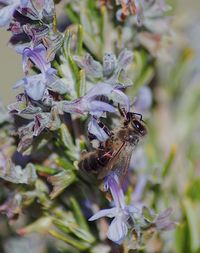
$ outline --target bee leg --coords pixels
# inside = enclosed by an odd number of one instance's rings
[[[118,109],[121,116],[127,120],[128,120],[127,116],[128,114],[125,110],[125,108],[121,108],[119,102],[118,105]]]
[[[89,131],[88,136],[89,141],[92,141],[97,139],[97,137],[91,133]]]
[[[113,156],[112,152],[110,151],[106,153],[103,155],[103,157],[108,158],[112,158]]]
[[[102,122],[96,117],[94,115],[93,117],[96,121],[100,128],[102,128],[106,134],[110,137],[113,135],[112,131]]]

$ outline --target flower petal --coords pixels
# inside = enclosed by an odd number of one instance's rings
[[[100,141],[106,141],[108,138],[108,136],[104,130],[98,125],[96,120],[92,118],[89,123],[88,125],[88,129],[89,133],[90,133],[96,136],[96,138]]]
[[[101,210],[95,214],[91,217],[90,216],[89,221],[93,221],[103,217],[108,217],[110,218],[115,217],[118,209],[114,207],[115,208],[105,209]]]
[[[107,103],[99,101],[93,100],[95,101],[93,101],[89,103],[88,104],[87,108],[85,108],[85,111],[89,111],[91,115],[96,115],[94,116],[100,117],[103,112],[110,112],[114,113],[115,112],[115,108],[111,105]]]
[[[118,216],[120,217],[116,217],[111,223],[109,227],[109,229],[107,233],[107,237],[114,242],[118,244],[121,244],[124,239],[126,238],[128,231],[127,225],[126,224],[123,219],[123,216]]]
[[[115,173],[113,173],[109,175],[107,179],[107,183],[109,187],[116,207],[119,207],[123,209],[125,208],[125,199],[123,191],[120,185],[120,183],[118,177]]]
[[[50,67],[50,63],[46,61],[46,48],[41,44],[39,44],[39,45],[32,49],[30,48],[25,48],[23,52],[23,68],[25,72],[27,68],[27,60],[29,57],[40,70],[43,73],[47,72]]]
[[[34,100],[39,100],[42,98],[46,88],[46,84],[44,79],[43,81],[43,75],[41,74],[37,74],[39,75],[28,76],[17,82],[14,88],[18,88],[22,86],[23,86],[28,96]]]
[[[9,25],[10,22],[12,18],[12,16],[15,10],[18,6],[19,5],[19,1],[16,1],[16,3],[12,4],[9,5],[4,7],[1,9],[0,10],[0,26],[4,26]]]
[[[104,83],[99,83],[89,90],[85,96],[86,97],[89,99],[96,96],[102,95],[106,96],[110,96],[111,92],[112,92],[113,88],[110,84]]]
[[[111,98],[114,102],[118,103],[123,106],[124,106],[127,112],[131,111],[130,110],[130,100],[129,96],[128,96],[121,91],[117,89],[114,89],[112,92]]]

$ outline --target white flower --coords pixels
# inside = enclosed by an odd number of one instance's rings
[[[91,221],[104,217],[114,218],[111,223],[108,230],[107,235],[108,238],[114,242],[118,244],[121,244],[126,237],[128,232],[127,220],[128,216],[125,210],[119,207],[113,207],[115,208],[101,210],[92,216],[89,220],[90,221]]]

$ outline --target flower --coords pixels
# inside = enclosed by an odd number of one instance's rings
[[[112,176],[108,176],[106,184],[106,189],[108,186],[110,190],[114,200],[115,206],[114,208],[101,210],[94,215],[88,220],[91,221],[101,218],[105,216],[110,218],[114,218],[111,223],[108,230],[107,235],[108,238],[118,244],[121,244],[126,237],[128,233],[128,226],[127,221],[128,217],[128,213],[126,212],[124,198],[123,192],[118,183],[118,179],[116,175],[115,176],[111,175]]]
[[[41,44],[39,44],[39,45],[32,49],[33,48],[25,48],[23,51],[23,69],[26,74],[27,74],[30,67],[30,61],[35,64],[35,65],[41,72],[42,73],[30,76],[26,75],[23,79],[19,81],[15,84],[14,88],[24,87],[26,94],[32,99],[37,101],[42,99],[46,89],[48,88],[53,91],[60,92],[58,93],[62,94],[67,92],[67,88],[63,82],[56,76],[56,70],[52,68],[51,69],[51,64],[46,59],[46,48]]]
[[[26,94],[31,98],[36,101],[41,99],[42,98],[46,88],[46,79],[42,74],[38,74],[38,75],[29,76],[25,77],[21,80],[16,83],[14,87],[15,88],[17,88],[24,87]]]
[[[40,44],[33,48],[28,48],[28,47],[23,50],[22,60],[23,64],[23,69],[25,73],[29,67],[28,62],[29,64],[29,58],[36,66],[43,74],[47,72],[52,73],[50,72],[54,73],[56,72],[55,70],[51,68],[50,61],[49,63],[46,59],[46,48],[41,44]]]
[[[146,0],[141,2],[139,0],[135,1],[136,5],[136,17],[131,18],[131,22],[132,22],[138,26],[144,26],[145,28],[153,33],[161,34],[166,33],[169,29],[169,18],[165,17],[164,14],[165,12],[170,10],[171,8],[169,5],[165,4],[165,0],[148,1]]]
[[[89,90],[85,96],[81,97],[70,102],[64,100],[56,103],[59,109],[60,113],[65,112],[69,113],[73,113],[81,115],[88,113],[92,116],[91,120],[88,125],[88,129],[89,133],[95,135],[98,140],[103,141],[107,139],[108,135],[99,125],[95,120],[103,116],[105,112],[115,113],[116,111],[113,105],[109,104],[110,100],[111,100],[124,106],[128,112],[130,108],[130,101],[128,96],[118,89],[109,84],[105,83],[99,83]],[[98,99],[102,96],[109,99],[105,102]]]
[[[85,69],[86,74],[88,78],[97,78],[102,80],[102,82],[113,85],[114,86],[120,88],[125,88],[131,85],[133,83],[126,76],[126,71],[128,67],[129,67],[133,60],[133,52],[125,48],[125,49],[121,51],[117,59],[115,55],[111,53],[105,53],[103,59],[103,67],[99,62],[94,60],[91,55],[87,54],[84,57],[74,56],[74,59],[77,64],[80,68]]]
[[[106,131],[100,127],[97,121],[97,118],[96,120],[93,116],[88,124],[88,132],[95,136],[95,138],[96,138],[100,141],[102,141],[100,142],[106,141],[109,136],[108,133],[104,132]]]
[[[113,106],[108,103],[101,101],[97,100],[99,96],[103,96],[107,97],[112,100],[123,105],[129,112],[130,104],[129,97],[127,96],[121,91],[109,84],[105,83],[99,83],[90,89],[85,96],[82,97],[71,102],[65,101],[61,101],[60,104],[64,112],[83,114],[85,113],[89,113],[94,116],[100,117],[105,112],[110,112],[114,113],[116,111],[115,110],[114,106]]]
[[[115,207],[109,209],[105,209],[101,210],[92,216],[88,221],[92,221],[104,217],[114,218],[110,224],[107,234],[107,237],[115,243],[120,244],[127,238],[130,233],[136,235],[136,245],[138,245],[142,242],[141,238],[142,238],[143,233],[149,229],[163,230],[167,230],[175,228],[175,223],[169,219],[172,211],[171,207],[167,209],[164,212],[156,216],[152,211],[140,203],[132,205],[125,205],[125,199],[118,177],[115,173],[111,173],[107,178],[104,186],[106,191],[109,189],[113,198],[114,203]]]
[[[3,5],[3,8],[0,9],[0,26],[5,26],[9,25],[12,19],[14,11],[19,7],[21,6],[19,5],[24,6],[27,2],[29,0],[7,0],[9,1],[4,0],[0,0],[0,5]]]

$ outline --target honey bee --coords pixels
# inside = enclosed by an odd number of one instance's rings
[[[111,173],[115,172],[122,182],[127,173],[132,153],[134,149],[142,138],[147,135],[147,129],[142,119],[142,115],[137,113],[131,112],[126,112],[123,109],[119,108],[120,113],[123,117],[123,121],[119,128],[110,131],[102,122],[98,121],[99,126],[110,136],[105,142],[101,142],[99,146],[95,151],[82,153],[82,157],[78,164],[79,169],[88,172],[95,173],[99,180],[103,179]]]

